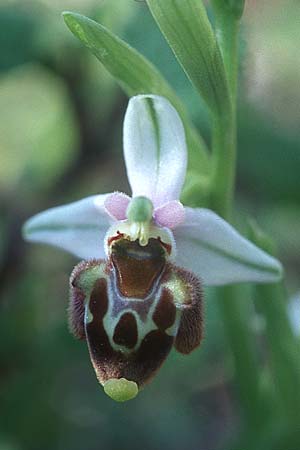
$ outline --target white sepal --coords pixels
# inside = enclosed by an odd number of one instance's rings
[[[28,241],[44,243],[61,248],[80,258],[86,259],[97,258],[102,258],[105,256],[103,243],[106,232],[112,222],[102,205],[109,194],[102,194],[88,197],[78,201],[65,205],[52,208],[42,212],[32,217],[24,224],[23,231],[24,238]]]
[[[128,177],[132,190],[132,196],[145,196],[152,200],[154,207],[156,208],[170,201],[179,199],[186,173],[187,153],[184,129],[179,115],[170,103],[162,97],[153,95],[139,95],[130,99],[125,117],[123,133],[124,139],[124,154]]]
[[[239,234],[232,226],[212,211],[198,208],[185,208],[186,216],[185,223],[174,230],[174,234],[177,247],[177,253],[176,264],[192,271],[199,276],[206,285],[223,285],[242,282],[276,282],[282,277],[282,267],[279,261],[272,257]]]

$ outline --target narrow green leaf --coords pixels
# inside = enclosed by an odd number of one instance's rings
[[[231,107],[230,96],[223,62],[219,47],[214,33],[201,0],[146,0],[152,14],[182,67],[191,81],[200,93],[210,109],[216,114],[222,115],[230,113]]]
[[[243,13],[245,4],[245,0],[212,0],[214,7],[225,14],[232,14],[236,19],[240,19]]]
[[[184,107],[172,89],[157,69],[144,57],[134,49],[103,26],[84,16],[70,12],[66,12],[62,14],[68,27],[75,36],[81,40],[84,44],[97,58],[105,67],[117,81],[128,96],[133,96],[139,94],[152,94],[161,95],[165,97],[171,102],[178,112],[183,122],[186,134],[189,153],[189,167],[198,170],[202,173],[207,173],[209,169],[209,159],[205,144],[195,128],[190,121]]]

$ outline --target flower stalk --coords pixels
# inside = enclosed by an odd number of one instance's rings
[[[239,22],[244,2],[239,0],[228,2],[213,0],[216,33],[223,58],[231,99],[231,109],[226,117],[220,116],[214,116],[212,130],[213,171],[211,195],[211,207],[227,220],[231,221],[234,196],[234,189],[236,165],[236,121],[238,66],[238,44]],[[275,394],[279,416],[282,420],[282,411],[286,411],[288,418],[284,419],[288,423],[294,423],[299,416],[300,366],[298,358],[299,344],[293,335],[288,318],[283,283],[256,285],[255,290],[255,305],[266,321],[266,337],[270,351],[270,364],[275,387]],[[268,408],[272,407],[266,394],[262,389],[258,361],[256,360],[255,337],[248,325],[248,319],[240,301],[240,297],[245,295],[245,291],[238,286],[224,286],[219,291],[219,303],[234,360],[236,379],[240,398],[248,428],[257,431],[263,426]],[[253,241],[257,245],[272,254],[274,250],[262,240],[258,234],[254,232]]]
[[[231,221],[233,204],[236,167],[237,139],[236,115],[237,105],[238,54],[239,19],[225,7],[216,0],[214,4],[216,33],[223,58],[231,99],[231,108],[227,116],[213,116],[212,133],[212,146],[213,168],[211,199],[211,207],[227,220]],[[247,326],[246,314],[242,306],[240,298],[243,294],[238,286],[227,286],[219,289],[219,304],[233,356],[236,376],[236,381],[245,418],[250,426],[255,427],[259,424],[261,415],[256,412],[263,411],[260,392],[258,366],[255,356],[252,333]]]
[[[225,8],[217,2],[214,2],[215,10],[215,20],[216,34],[223,59],[229,90],[231,101],[231,106],[226,115],[213,115],[212,132],[213,167],[212,184],[212,193],[211,200],[213,208],[227,220],[231,218],[234,193],[236,162],[236,117],[238,66],[238,48],[239,20]]]
[[[212,130],[212,153],[213,169],[211,181],[211,208],[227,220],[231,220],[233,199],[234,195],[236,156],[236,121],[234,107],[232,107],[231,111],[228,112],[228,116],[226,118],[218,116],[213,117]]]

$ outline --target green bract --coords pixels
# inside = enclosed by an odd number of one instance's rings
[[[236,19],[240,19],[243,13],[245,4],[245,0],[212,0],[213,5],[225,14],[232,14],[234,15]]]
[[[210,109],[216,114],[221,115],[230,111],[230,96],[223,62],[218,44],[215,35],[208,19],[206,11],[201,1],[187,0],[147,0],[150,9],[161,30],[181,65],[189,78],[200,93]]]

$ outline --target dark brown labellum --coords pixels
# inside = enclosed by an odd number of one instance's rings
[[[112,244],[111,258],[107,261],[97,260],[80,263],[73,271],[70,282],[70,298],[69,317],[70,329],[76,337],[87,340],[91,359],[99,381],[103,384],[112,379],[125,379],[135,382],[140,388],[153,377],[167,356],[173,344],[180,353],[188,353],[200,344],[202,337],[202,292],[200,282],[194,275],[166,261],[167,252],[160,240],[151,238],[146,246],[141,246],[138,241],[132,242],[121,237]]]

